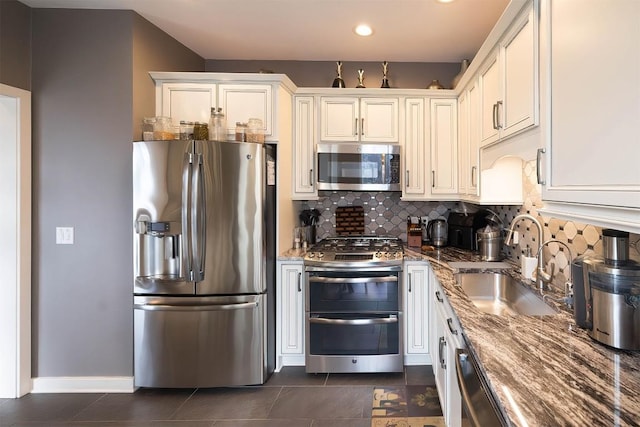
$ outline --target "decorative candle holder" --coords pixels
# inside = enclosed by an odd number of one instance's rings
[[[387,76],[388,68],[388,63],[389,62],[385,61],[382,63],[383,71],[383,77],[382,81],[381,88],[390,88],[390,87]]]
[[[345,83],[341,76],[342,72],[342,63],[341,61],[337,61],[337,76],[334,80],[332,86],[332,87],[337,88],[345,88]]]
[[[357,84],[356,88],[365,88],[364,82],[364,69],[359,69],[358,72],[358,86]]]

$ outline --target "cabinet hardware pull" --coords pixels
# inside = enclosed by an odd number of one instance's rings
[[[301,283],[301,279],[302,273],[300,272],[298,272],[298,282],[297,284],[298,292],[301,292],[302,290]]]
[[[438,353],[440,364],[442,368],[442,369],[446,369],[446,364],[444,356],[443,357],[444,348],[446,345],[446,341],[444,337],[440,337],[439,340],[439,344]]]
[[[497,101],[496,106],[496,129],[502,129],[503,126],[502,125],[500,122],[500,111],[502,104],[503,106],[503,101]]]
[[[314,185],[313,174],[313,169],[310,169],[309,173],[310,185],[312,186]]]
[[[493,117],[492,118],[493,124],[492,128],[496,130],[498,129],[497,124],[497,107],[498,109],[497,103],[494,103],[493,105],[493,109],[492,113]]]
[[[409,173],[410,173],[408,169],[406,172],[406,188],[409,188],[410,183],[409,178]]]
[[[458,333],[457,329],[454,329],[453,324],[452,318],[447,318],[447,323],[450,331],[453,335],[457,335]]]
[[[537,183],[541,185],[546,185],[546,181],[542,178],[541,170],[541,166],[542,154],[546,153],[546,149],[544,148],[539,148],[537,151],[536,161],[536,165]]]
[[[440,291],[436,291],[435,294],[437,300],[442,303],[443,302],[443,298],[441,296]]]
[[[432,188],[435,188],[436,187],[435,178],[435,170],[432,170]]]
[[[355,122],[355,134],[357,137],[358,133],[358,120],[356,117]]]
[[[364,118],[362,118],[361,121],[361,127],[360,132],[362,136],[365,136],[364,125]]]
[[[412,274],[410,273],[408,273],[408,292],[411,292],[412,291],[411,288]]]
[[[472,166],[471,171],[471,184],[474,188],[477,184],[476,183],[476,178],[475,174],[476,170],[476,166]]]

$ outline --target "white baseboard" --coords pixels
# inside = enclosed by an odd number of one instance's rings
[[[135,389],[133,377],[40,377],[32,379],[33,385],[31,393],[128,393],[133,393]]]

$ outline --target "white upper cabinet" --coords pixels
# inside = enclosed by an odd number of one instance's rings
[[[528,128],[538,124],[539,99],[538,72],[538,28],[536,8],[531,1],[512,24],[510,28],[501,39],[494,51],[487,57],[478,74],[478,79],[480,92],[481,146],[488,145]]]
[[[330,142],[352,142],[357,141],[371,143],[389,143],[398,142],[398,102],[398,98],[335,97],[324,95],[321,99],[320,128],[320,140]]]
[[[458,132],[457,101],[453,99],[430,99],[431,128],[430,135],[431,140],[430,144],[431,148],[430,160],[431,168],[431,194],[440,196],[457,196],[458,190]]]
[[[294,99],[294,121],[293,170],[294,185],[293,186],[293,199],[301,199],[305,200],[316,198],[317,194],[316,186],[315,147],[315,105],[313,96],[296,96]]]
[[[237,122],[241,122],[246,123],[249,118],[257,118],[261,120],[263,124],[263,130],[266,137],[272,136],[273,112],[272,89],[271,85],[264,85],[254,84],[250,85],[244,84],[219,84],[219,96],[218,107],[221,107],[226,116],[228,131],[229,133],[235,130],[235,126]]]
[[[161,97],[160,109],[156,111],[156,115],[161,116],[171,117],[174,124],[178,124],[181,121],[203,122],[208,123],[211,115],[211,108],[217,106],[217,84],[201,83],[167,82],[160,85]]]
[[[544,113],[546,152],[538,155],[539,179],[544,182],[543,191],[544,211],[551,215],[576,218],[592,224],[640,233],[640,2],[633,0],[612,0],[605,2],[598,0],[544,0],[541,9],[541,33],[544,37],[543,54]]]
[[[211,115],[211,108],[222,108],[227,124],[229,138],[231,138],[237,122],[246,122],[251,118],[262,119],[265,138],[269,141],[277,141],[279,137],[277,112],[278,100],[280,96],[290,97],[295,87],[285,75],[249,74],[209,73],[151,72],[151,76],[156,81],[156,115],[171,117],[175,126],[181,121],[195,121],[208,123]]]
[[[405,100],[404,113],[405,123],[404,132],[404,136],[402,140],[402,149],[405,173],[404,174],[403,198],[426,198],[430,193],[430,188],[426,186],[425,164],[429,150],[426,123],[425,98],[408,98]]]

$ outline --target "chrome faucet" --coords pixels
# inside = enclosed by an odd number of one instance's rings
[[[551,281],[552,276],[546,273],[545,268],[545,264],[543,259],[543,255],[541,250],[543,246],[543,228],[539,221],[536,218],[529,214],[519,214],[511,222],[505,242],[506,245],[510,245],[514,231],[515,225],[520,221],[524,219],[528,219],[536,226],[538,234],[538,241],[539,247],[536,274],[536,284],[540,291],[544,291],[546,288],[546,284]]]
[[[565,285],[564,293],[566,297],[559,299],[554,298],[548,295],[544,295],[542,299],[548,298],[553,300],[557,302],[563,302],[568,305],[572,305],[573,301],[572,276],[571,267],[569,270],[569,278]],[[542,250],[544,246],[549,244],[555,242],[564,246],[568,250],[569,258],[569,266],[571,266],[572,259],[573,259],[571,250],[569,246],[565,243],[559,240],[553,238],[546,241],[539,246],[538,253],[538,257],[542,257]],[[547,273],[544,269],[541,271],[537,271],[537,274],[542,276],[547,283],[552,282],[554,274],[555,264],[551,264],[551,274]]]

